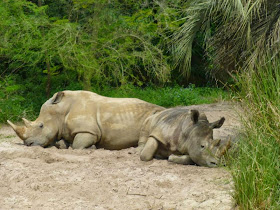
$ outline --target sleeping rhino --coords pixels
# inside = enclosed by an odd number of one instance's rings
[[[37,145],[47,147],[55,144],[55,141],[62,139],[71,144],[74,149],[79,149],[88,148],[92,146],[101,147],[107,149],[121,149],[133,146],[137,146],[141,126],[147,117],[165,108],[138,99],[130,98],[112,98],[101,96],[95,93],[87,91],[63,91],[56,94],[42,105],[39,116],[35,121],[31,122],[23,118],[25,126],[18,126],[9,121],[7,121],[18,135],[24,142],[26,146]]]
[[[162,158],[168,158],[168,160],[175,163],[188,165],[189,164],[195,164],[210,167],[216,167],[219,163],[220,158],[230,146],[230,141],[228,141],[226,145],[220,146],[221,140],[213,140],[213,129],[221,127],[225,121],[224,117],[217,121],[210,124],[205,114],[201,114],[196,110],[189,110],[184,107],[177,107],[164,110],[155,114],[147,118],[141,129],[139,142],[138,143],[138,149],[140,152],[140,159],[144,161],[150,161],[153,157]]]

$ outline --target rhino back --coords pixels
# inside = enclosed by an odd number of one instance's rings
[[[164,110],[149,118],[150,122],[149,124],[150,134],[148,135],[152,136],[158,140],[161,144],[161,149],[165,148],[168,150],[175,152],[177,149],[178,144],[180,137],[181,139],[182,132],[184,128],[189,127],[190,123],[191,123],[189,111],[188,109],[179,107],[180,108],[172,108]]]
[[[164,108],[138,99],[130,98],[113,98],[101,96],[97,94],[85,91],[78,92],[78,99],[75,95],[75,91],[69,92],[73,99],[69,99],[67,103],[72,103],[68,113],[65,118],[65,124],[72,137],[77,133],[86,132],[97,135],[99,140],[97,147],[100,147],[108,149],[121,149],[137,145],[137,142],[139,138],[140,128],[146,118],[156,112],[164,109]]]

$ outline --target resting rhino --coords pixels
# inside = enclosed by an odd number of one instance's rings
[[[138,144],[140,152],[140,159],[144,161],[150,161],[153,157],[162,158],[168,158],[169,161],[181,164],[194,164],[211,167],[216,167],[219,163],[219,159],[230,146],[230,140],[225,146],[221,147],[220,144],[221,140],[213,140],[213,129],[221,127],[225,121],[224,117],[217,121],[210,124],[204,112],[201,116],[197,110],[189,110],[184,107],[177,107],[164,110],[148,117],[141,128],[140,137]]]
[[[95,93],[87,91],[63,91],[56,94],[42,105],[39,116],[35,121],[31,122],[23,118],[25,126],[18,126],[9,121],[7,121],[18,135],[24,142],[26,146],[37,145],[47,147],[55,144],[55,141],[62,139],[71,144],[74,149],[79,149],[88,148],[93,145],[107,149],[121,149],[133,146],[137,146],[141,126],[147,117],[165,108],[134,98],[112,98],[101,96]]]

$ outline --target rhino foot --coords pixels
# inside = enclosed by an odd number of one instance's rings
[[[59,149],[68,149],[69,145],[65,140],[61,140],[57,142],[56,142],[54,146]]]
[[[72,146],[73,149],[82,149],[91,148],[93,145],[96,149],[95,145],[97,142],[98,141],[97,136],[90,133],[77,133],[75,137]]]
[[[142,151],[141,150],[140,159],[143,161],[148,161],[153,159],[154,155],[155,154],[158,147],[158,141],[153,138],[154,137],[149,137]]]
[[[171,155],[168,157],[168,161],[171,162],[179,164],[187,165],[191,165],[194,164],[194,163],[190,157],[189,155],[185,155],[179,156],[175,155]]]

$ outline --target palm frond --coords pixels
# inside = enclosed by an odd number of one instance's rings
[[[277,55],[280,50],[280,3],[276,0],[266,1],[268,0],[226,0],[222,1],[214,0],[210,0],[204,1],[198,0],[192,2],[186,12],[185,22],[174,36],[173,40],[174,44],[175,63],[179,66],[182,72],[189,77],[191,68],[192,46],[193,42],[199,31],[204,34],[205,47],[207,54],[211,59],[215,68],[211,70],[214,77],[232,72],[241,69],[246,70],[246,67],[255,65],[256,61],[266,52],[271,51],[270,54]]]
[[[198,31],[202,26],[204,20],[207,15],[206,13],[210,5],[211,1],[195,1],[186,11],[187,16],[185,17],[186,21],[181,27],[179,31],[174,35],[173,39],[175,58],[175,65],[179,67],[183,74],[189,77],[190,73],[191,62],[192,52],[192,47],[193,41]]]

